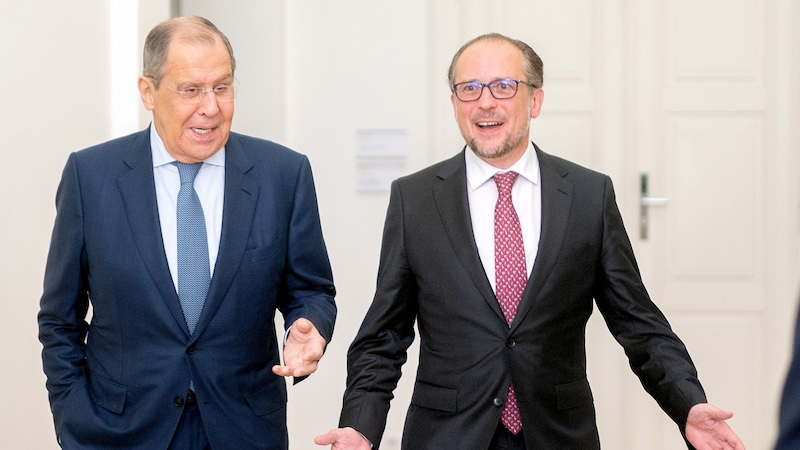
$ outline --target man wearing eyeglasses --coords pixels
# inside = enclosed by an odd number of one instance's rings
[[[595,302],[616,339],[623,345],[635,374],[697,449],[743,449],[743,444],[724,421],[733,415],[708,404],[687,350],[644,290],[608,177],[541,151],[529,138],[529,122],[540,114],[544,96],[541,60],[527,44],[495,33],[471,40],[455,54],[448,73],[455,117],[467,147],[458,155],[393,183],[385,226],[376,294],[348,354],[348,374],[339,427],[314,440],[335,450],[377,448],[381,442],[392,393],[400,377],[407,350],[415,337],[415,323],[420,335],[419,365],[402,438],[403,449],[599,449],[592,394],[586,376],[585,327]]]
[[[314,372],[333,331],[336,310],[331,270],[322,234],[309,159],[275,143],[230,132],[236,90],[235,61],[229,40],[210,22],[198,17],[181,17],[164,22],[153,29],[145,41],[143,74],[137,82],[144,105],[154,116],[149,129],[72,154],[68,159],[56,198],[57,213],[47,264],[39,320],[43,363],[58,442],[64,449],[288,449],[285,376],[293,376],[296,382]],[[284,361],[280,361],[274,318],[277,309],[289,330],[282,340]]]

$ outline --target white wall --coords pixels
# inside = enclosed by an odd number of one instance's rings
[[[315,168],[323,219],[338,291],[339,317],[336,334],[316,383],[293,390],[295,405],[290,405],[292,430],[324,431],[336,425],[345,381],[345,354],[371,300],[375,284],[380,240],[388,198],[386,193],[360,194],[355,191],[355,136],[358,129],[402,129],[408,132],[409,169],[420,168],[429,162],[428,125],[430,118],[427,102],[429,91],[427,1],[362,0],[350,2],[325,2],[292,0],[287,19],[290,51],[287,63],[289,85],[287,119],[287,139],[291,146],[310,153]],[[413,353],[403,372],[409,375],[402,380],[392,408],[384,447],[388,448],[391,440],[398,441],[416,367],[416,358]],[[296,433],[293,448],[306,448],[310,432]],[[442,87],[446,86],[445,70],[441,70],[439,81]],[[297,426],[307,418],[307,426]],[[442,102],[450,102],[443,95]]]
[[[6,86],[0,116],[3,139],[0,169],[0,209],[3,215],[0,224],[0,299],[4,324],[0,329],[0,401],[0,448],[56,448],[39,355],[36,321],[44,264],[54,212],[54,194],[67,154],[74,150],[109,138],[108,11],[107,1],[87,1],[77,7],[71,2],[3,2],[0,6],[0,85]]]
[[[54,201],[56,187],[68,153],[113,138],[112,128],[125,129],[125,123],[112,120],[112,88],[111,69],[112,51],[119,52],[123,42],[112,40],[111,17],[111,0],[92,0],[73,2],[49,0],[34,2],[0,2],[0,85],[5,87],[0,117],[3,144],[0,148],[0,282],[0,310],[5,323],[0,328],[0,415],[0,448],[57,449],[42,373],[36,319],[47,250],[55,212]],[[149,25],[168,16],[168,2],[140,1],[144,9],[139,17],[157,16]],[[140,60],[141,44],[134,42],[135,52],[129,56]],[[129,87],[135,91],[135,72],[129,80]],[[133,131],[139,124],[129,124],[126,132]]]

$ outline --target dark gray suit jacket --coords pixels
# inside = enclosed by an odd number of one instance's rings
[[[621,343],[644,387],[683,430],[690,407],[706,400],[690,356],[644,288],[615,200],[611,179],[607,177],[536,149],[541,169],[542,224],[538,254],[512,326],[508,327],[482,266],[471,230],[464,153],[394,182],[386,220],[375,298],[348,353],[348,380],[339,426],[352,426],[377,445],[381,439],[390,402],[417,325],[420,337],[420,355],[414,390],[403,433],[403,449],[487,449],[498,422],[509,385],[513,381],[522,417],[525,440],[529,449],[594,449],[599,447],[592,393],[586,376],[585,327],[595,302],[615,338]]]

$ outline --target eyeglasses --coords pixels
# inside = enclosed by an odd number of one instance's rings
[[[496,99],[506,99],[514,97],[517,91],[518,85],[521,83],[529,86],[535,88],[533,84],[521,80],[513,79],[498,79],[485,84],[478,81],[472,81],[459,83],[452,85],[452,89],[456,97],[463,102],[469,102],[478,100],[481,96],[484,87],[488,87],[492,95]]]
[[[207,93],[213,92],[217,101],[220,102],[230,102],[234,100],[236,96],[237,86],[234,84],[222,84],[210,89],[205,89],[198,87],[190,87],[180,90],[167,87],[165,88],[177,93],[182,102],[189,104],[196,104],[201,103]]]

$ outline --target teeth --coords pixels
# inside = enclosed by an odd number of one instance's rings
[[[193,128],[193,132],[194,131],[199,134],[207,134],[211,132],[211,129]]]
[[[479,121],[478,126],[483,127],[492,126],[496,126],[500,124],[499,122],[480,122]]]

